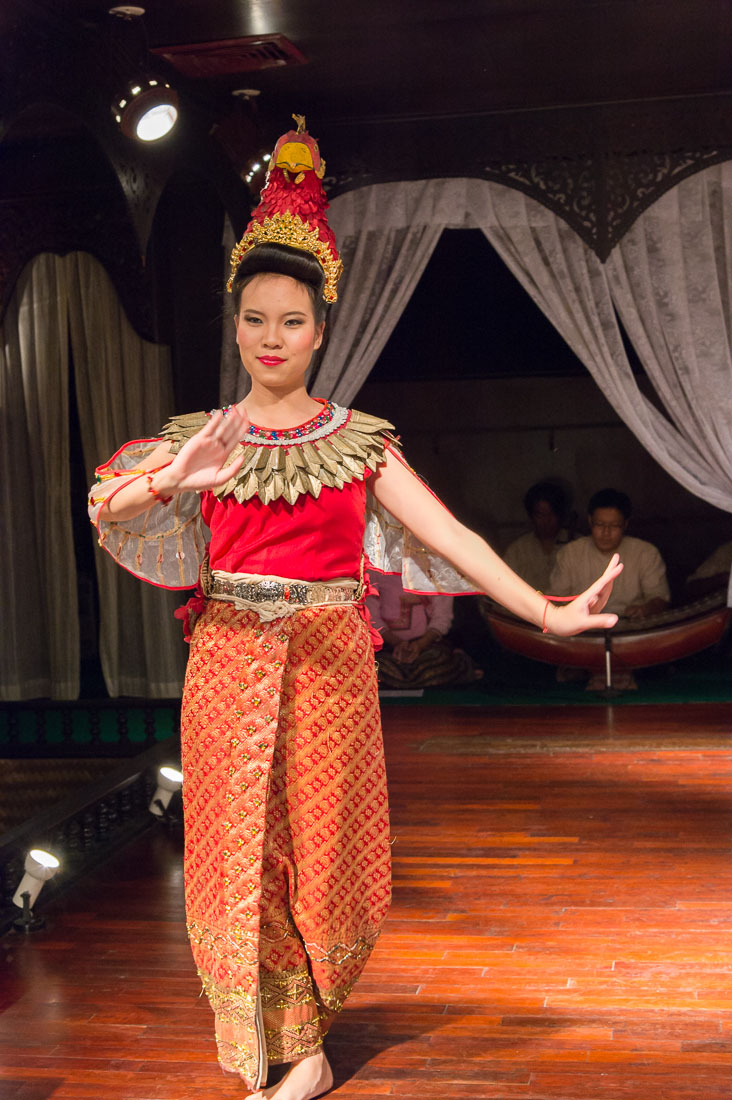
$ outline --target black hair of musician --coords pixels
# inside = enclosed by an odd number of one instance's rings
[[[532,517],[537,504],[543,501],[547,503],[556,517],[564,521],[567,509],[567,502],[566,495],[561,487],[551,482],[544,481],[532,485],[525,494],[523,503],[528,515]]]
[[[241,296],[244,289],[252,279],[261,274],[272,274],[288,276],[303,284],[308,292],[313,309],[316,325],[325,320],[328,305],[323,298],[323,290],[325,279],[323,268],[315,256],[304,250],[273,243],[262,243],[249,250],[242,259],[236,271],[232,284],[232,295],[235,315],[239,312]]]
[[[591,517],[597,509],[604,508],[612,508],[618,510],[623,516],[626,521],[630,518],[632,511],[631,501],[628,495],[621,491],[611,488],[605,488],[595,493],[590,499],[588,505],[588,513]]]

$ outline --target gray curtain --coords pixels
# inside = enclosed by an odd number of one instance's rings
[[[83,252],[65,257],[69,272],[69,315],[84,456],[91,477],[94,467],[111,456],[128,439],[154,437],[173,410],[170,353],[167,347],[150,343],[139,337],[127,320],[110,279],[98,261]],[[187,599],[187,593],[170,592],[139,581],[120,568],[105,551],[98,548],[95,558],[100,595],[100,655],[107,688],[111,696],[176,697],[181,691],[187,653],[179,621],[173,618],[173,610]]]
[[[41,697],[73,700],[79,693],[79,637],[76,578],[69,496],[67,272],[63,260],[48,253],[36,257],[21,273],[0,331],[0,452],[3,470],[0,479],[0,605],[3,614],[0,635],[0,699],[17,700]]]
[[[68,340],[73,352],[84,456],[91,483],[93,469],[128,439],[156,433],[173,408],[169,349],[144,342],[127,322],[110,280],[99,263],[89,255],[78,253],[60,257],[46,254],[35,257],[21,275],[0,331],[0,436],[1,476],[0,599],[3,620],[0,635],[0,698],[14,700],[43,697],[71,700],[79,695],[80,648],[76,566],[70,504]],[[180,693],[186,653],[179,624],[171,613],[186,597],[136,582],[99,550],[96,559],[100,589],[102,663],[109,694],[170,697]]]

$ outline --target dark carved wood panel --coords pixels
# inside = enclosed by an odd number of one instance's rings
[[[0,308],[4,312],[21,271],[40,252],[63,254],[76,250],[87,251],[96,256],[110,275],[130,320],[139,333],[149,339],[153,339],[155,330],[150,303],[149,287],[134,232],[123,203],[114,204],[109,193],[95,195],[67,195],[63,202],[50,200],[49,196],[37,195],[21,200],[0,200]]]
[[[602,107],[429,119],[396,119],[374,124],[365,119],[356,124],[333,124],[321,140],[332,173],[325,179],[331,195],[371,184],[407,179],[459,177],[488,179],[523,191],[564,218],[603,261],[641,212],[682,179],[709,165],[732,158],[732,96],[719,96],[683,101],[625,104]]]
[[[732,158],[732,147],[706,150],[700,149],[694,152],[678,151],[667,153],[652,153],[609,156],[604,159],[603,170],[605,198],[604,239],[599,238],[592,246],[603,261],[640,214],[651,205],[664,193],[682,180],[711,165]]]
[[[160,197],[172,176],[181,171],[199,172],[211,182],[239,232],[246,219],[249,198],[237,172],[212,134],[231,112],[231,101],[207,97],[199,85],[179,88],[184,106],[180,127],[160,146],[144,147],[121,136],[109,112],[112,95],[129,76],[129,65],[105,13],[73,23],[53,4],[35,3],[30,19],[27,4],[18,4],[18,16],[7,23],[4,45],[7,62],[0,98],[0,216],[0,309],[5,305],[22,266],[38,252],[86,249],[98,256],[113,277],[134,325],[143,335],[156,336],[152,290],[143,261]],[[373,183],[450,176],[488,179],[522,190],[566,220],[602,260],[643,210],[675,183],[703,167],[732,156],[732,94],[715,94],[527,110],[511,109],[471,110],[471,100],[463,113],[436,115],[434,102],[422,115],[371,116],[312,119],[330,170],[327,183],[331,195]],[[20,149],[30,133],[23,114],[35,105],[47,108],[46,131],[53,141],[84,131],[94,152],[62,194],[53,194],[5,171],[8,143]],[[243,118],[237,159],[268,145],[286,122],[278,105],[275,120],[263,96],[263,113]]]

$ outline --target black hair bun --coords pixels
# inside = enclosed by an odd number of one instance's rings
[[[325,278],[323,268],[315,256],[306,251],[288,246],[274,243],[263,243],[252,248],[245,254],[236,271],[231,291],[236,294],[238,283],[260,273],[278,274],[288,276],[313,288],[318,294],[322,294]]]

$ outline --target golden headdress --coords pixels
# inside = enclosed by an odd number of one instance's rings
[[[321,159],[317,141],[306,132],[304,116],[292,115],[298,127],[282,135],[276,145],[269,163],[267,177],[257,206],[243,236],[231,254],[231,274],[226,287],[231,291],[236,270],[245,254],[261,243],[280,244],[310,252],[322,266],[325,278],[323,296],[327,302],[337,301],[337,285],[343,268],[336,246],[334,235],[328,224],[325,212],[329,206],[321,180],[325,172],[325,161]]]

